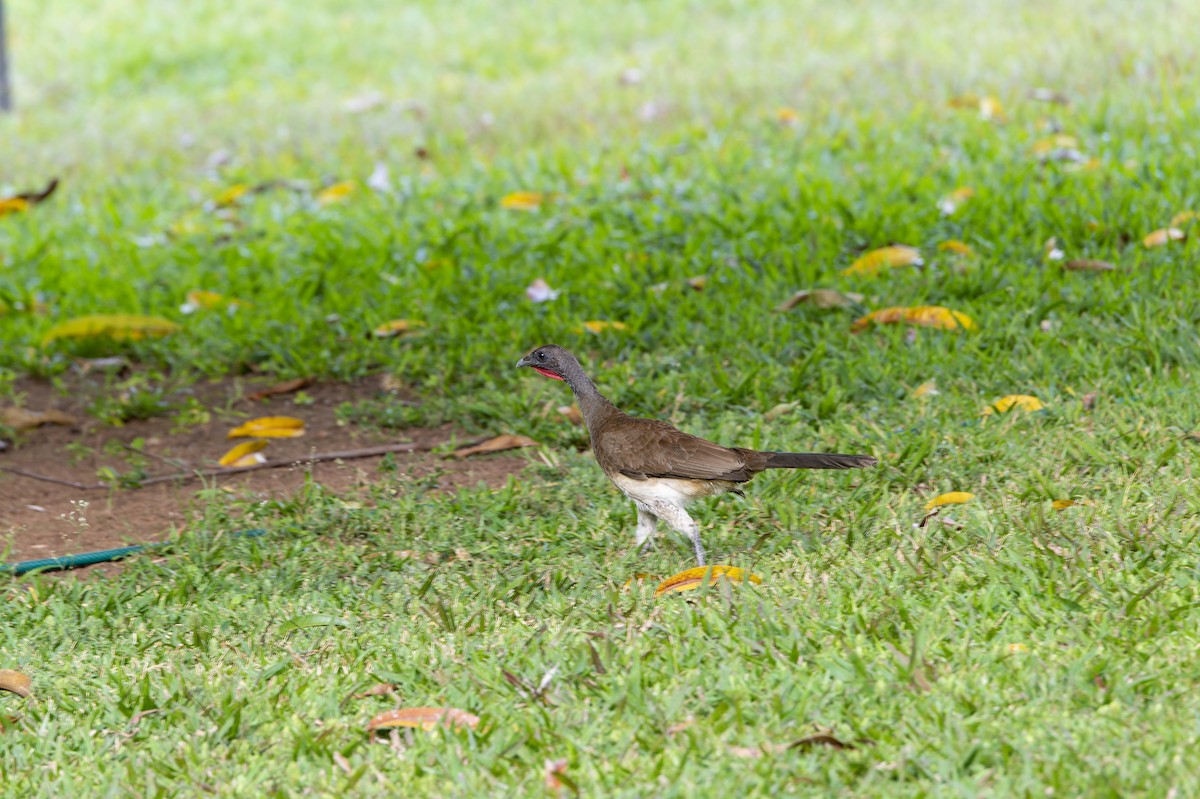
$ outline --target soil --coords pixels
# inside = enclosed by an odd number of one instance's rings
[[[73,426],[45,426],[22,433],[0,453],[0,465],[85,485],[98,483],[97,470],[104,467],[127,474],[139,457],[150,475],[177,473],[189,469],[216,467],[220,457],[238,441],[229,441],[225,434],[243,419],[264,416],[291,416],[305,420],[304,437],[272,440],[264,453],[270,461],[286,463],[321,453],[412,441],[424,448],[468,440],[452,427],[383,431],[338,424],[334,411],[341,403],[381,395],[386,390],[378,377],[352,383],[315,383],[301,389],[313,402],[297,405],[291,392],[251,402],[246,396],[278,383],[269,379],[233,379],[190,387],[187,392],[211,410],[211,421],[181,429],[175,413],[113,427],[88,416],[85,411],[102,386],[99,381],[78,376],[66,392],[44,381],[21,379],[15,387],[25,409],[33,411],[62,410],[78,422]],[[79,489],[0,471],[0,555],[8,546],[7,562],[52,557],[162,540],[171,531],[185,528],[204,512],[199,492],[219,487],[233,499],[284,499],[305,484],[306,476],[338,494],[353,494],[380,482],[436,481],[436,489],[450,491],[482,482],[495,488],[524,466],[525,458],[499,454],[459,460],[428,452],[394,453],[395,472],[380,470],[380,457],[310,463],[127,489]],[[123,449],[139,438],[149,458]],[[395,401],[415,401],[391,391]],[[162,458],[182,462],[178,467]]]

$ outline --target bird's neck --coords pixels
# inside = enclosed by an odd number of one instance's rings
[[[565,381],[571,388],[576,398],[585,424],[589,431],[594,430],[597,423],[616,411],[615,406],[605,397],[600,392],[578,363],[571,363],[562,375]]]

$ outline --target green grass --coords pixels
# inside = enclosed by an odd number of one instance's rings
[[[1152,250],[1139,241],[1186,207],[1198,210],[1196,9],[1183,5],[1152,11],[1054,1],[1020,6],[801,4],[416,4],[392,13],[373,3],[101,4],[85,19],[71,3],[6,3],[17,56],[19,115],[0,120],[0,183],[21,191],[61,173],[61,195],[0,225],[0,403],[21,374],[68,382],[71,356],[111,352],[103,343],[40,345],[53,324],[88,313],[151,313],[182,323],[181,334],[119,348],[141,363],[140,394],[155,398],[188,381],[246,371],[339,378],[391,371],[425,400],[421,409],[383,409],[370,397],[348,416],[375,424],[455,423],[471,432],[525,432],[547,446],[506,489],[433,496],[421,484],[385,483],[370,514],[312,486],[292,502],[231,508],[218,491],[166,561],[135,560],[113,579],[20,578],[4,588],[0,665],[31,673],[38,699],[0,698],[0,791],[10,796],[328,793],[538,795],[544,760],[563,758],[584,795],[1160,796],[1197,794],[1197,533],[1194,371],[1197,364],[1196,238]],[[875,452],[883,463],[867,474],[764,474],[742,500],[723,500],[698,510],[713,559],[753,569],[763,586],[664,598],[621,587],[637,571],[665,576],[690,565],[686,543],[667,538],[644,560],[632,554],[633,509],[605,483],[577,432],[541,411],[566,389],[511,366],[528,348],[551,340],[578,351],[617,404],[744,447]],[[272,191],[242,200],[225,221],[203,207],[230,185],[271,180],[364,180],[378,161],[389,165],[395,190],[318,208],[308,192]],[[454,704],[484,717],[475,733],[403,735],[398,750],[362,730],[368,717],[397,705]],[[849,324],[867,308],[938,303],[971,315],[980,329],[967,333],[882,327],[852,336]],[[927,266],[865,279],[838,275],[864,250],[896,242],[921,247]],[[865,293],[863,309],[770,311],[797,289],[821,286]],[[730,748],[796,741],[819,724],[862,746],[740,758]],[[1054,120],[1093,164],[1040,163],[1031,152]],[[1110,274],[1067,273],[1041,253],[1052,235],[1070,258],[1104,258],[1120,266]],[[998,96],[1008,119],[1002,126],[946,104],[965,92]],[[235,313],[178,311],[194,288],[253,302]],[[983,405],[1014,392],[1039,396],[1047,410],[980,419]],[[499,198],[518,189],[556,194],[538,213],[501,210]],[[977,494],[920,528],[925,499],[951,489]],[[376,341],[367,331],[401,316],[428,323],[420,336]],[[343,100],[380,90],[390,103],[366,115],[344,113]],[[523,289],[539,276],[564,293],[550,304],[529,304]],[[961,185],[977,193],[956,215],[942,216],[936,201]],[[349,624],[284,632],[289,618],[325,613]],[[378,680],[396,683],[399,698],[346,699]],[[935,247],[951,237],[971,244],[977,257],[957,262]],[[1068,92],[1069,108],[1026,99],[1041,84]],[[589,319],[624,321],[628,332],[576,332]],[[505,671],[534,687],[556,668],[541,698],[515,687]],[[272,531],[251,542],[227,534],[250,523]],[[443,556],[436,568],[398,555],[404,549]],[[640,66],[645,82],[623,88],[617,75]],[[917,400],[911,389],[932,379],[941,393]],[[793,128],[775,121],[783,105],[800,114]],[[1089,502],[1055,513],[1050,501],[1070,497]],[[216,172],[205,165],[218,147],[231,159]]]

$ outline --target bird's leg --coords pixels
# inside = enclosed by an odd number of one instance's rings
[[[638,504],[637,509],[637,520],[636,541],[640,546],[640,554],[644,554],[649,550],[658,522],[658,517],[648,509]]]
[[[688,536],[693,545],[698,564],[702,566],[706,565],[705,553],[701,543],[699,526],[690,516],[682,506],[663,500],[656,500],[648,505],[655,515],[663,520],[673,529]]]

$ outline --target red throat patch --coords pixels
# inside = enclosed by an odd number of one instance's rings
[[[551,371],[541,367],[533,366],[536,371],[545,376],[557,380],[564,380],[563,377]]]

